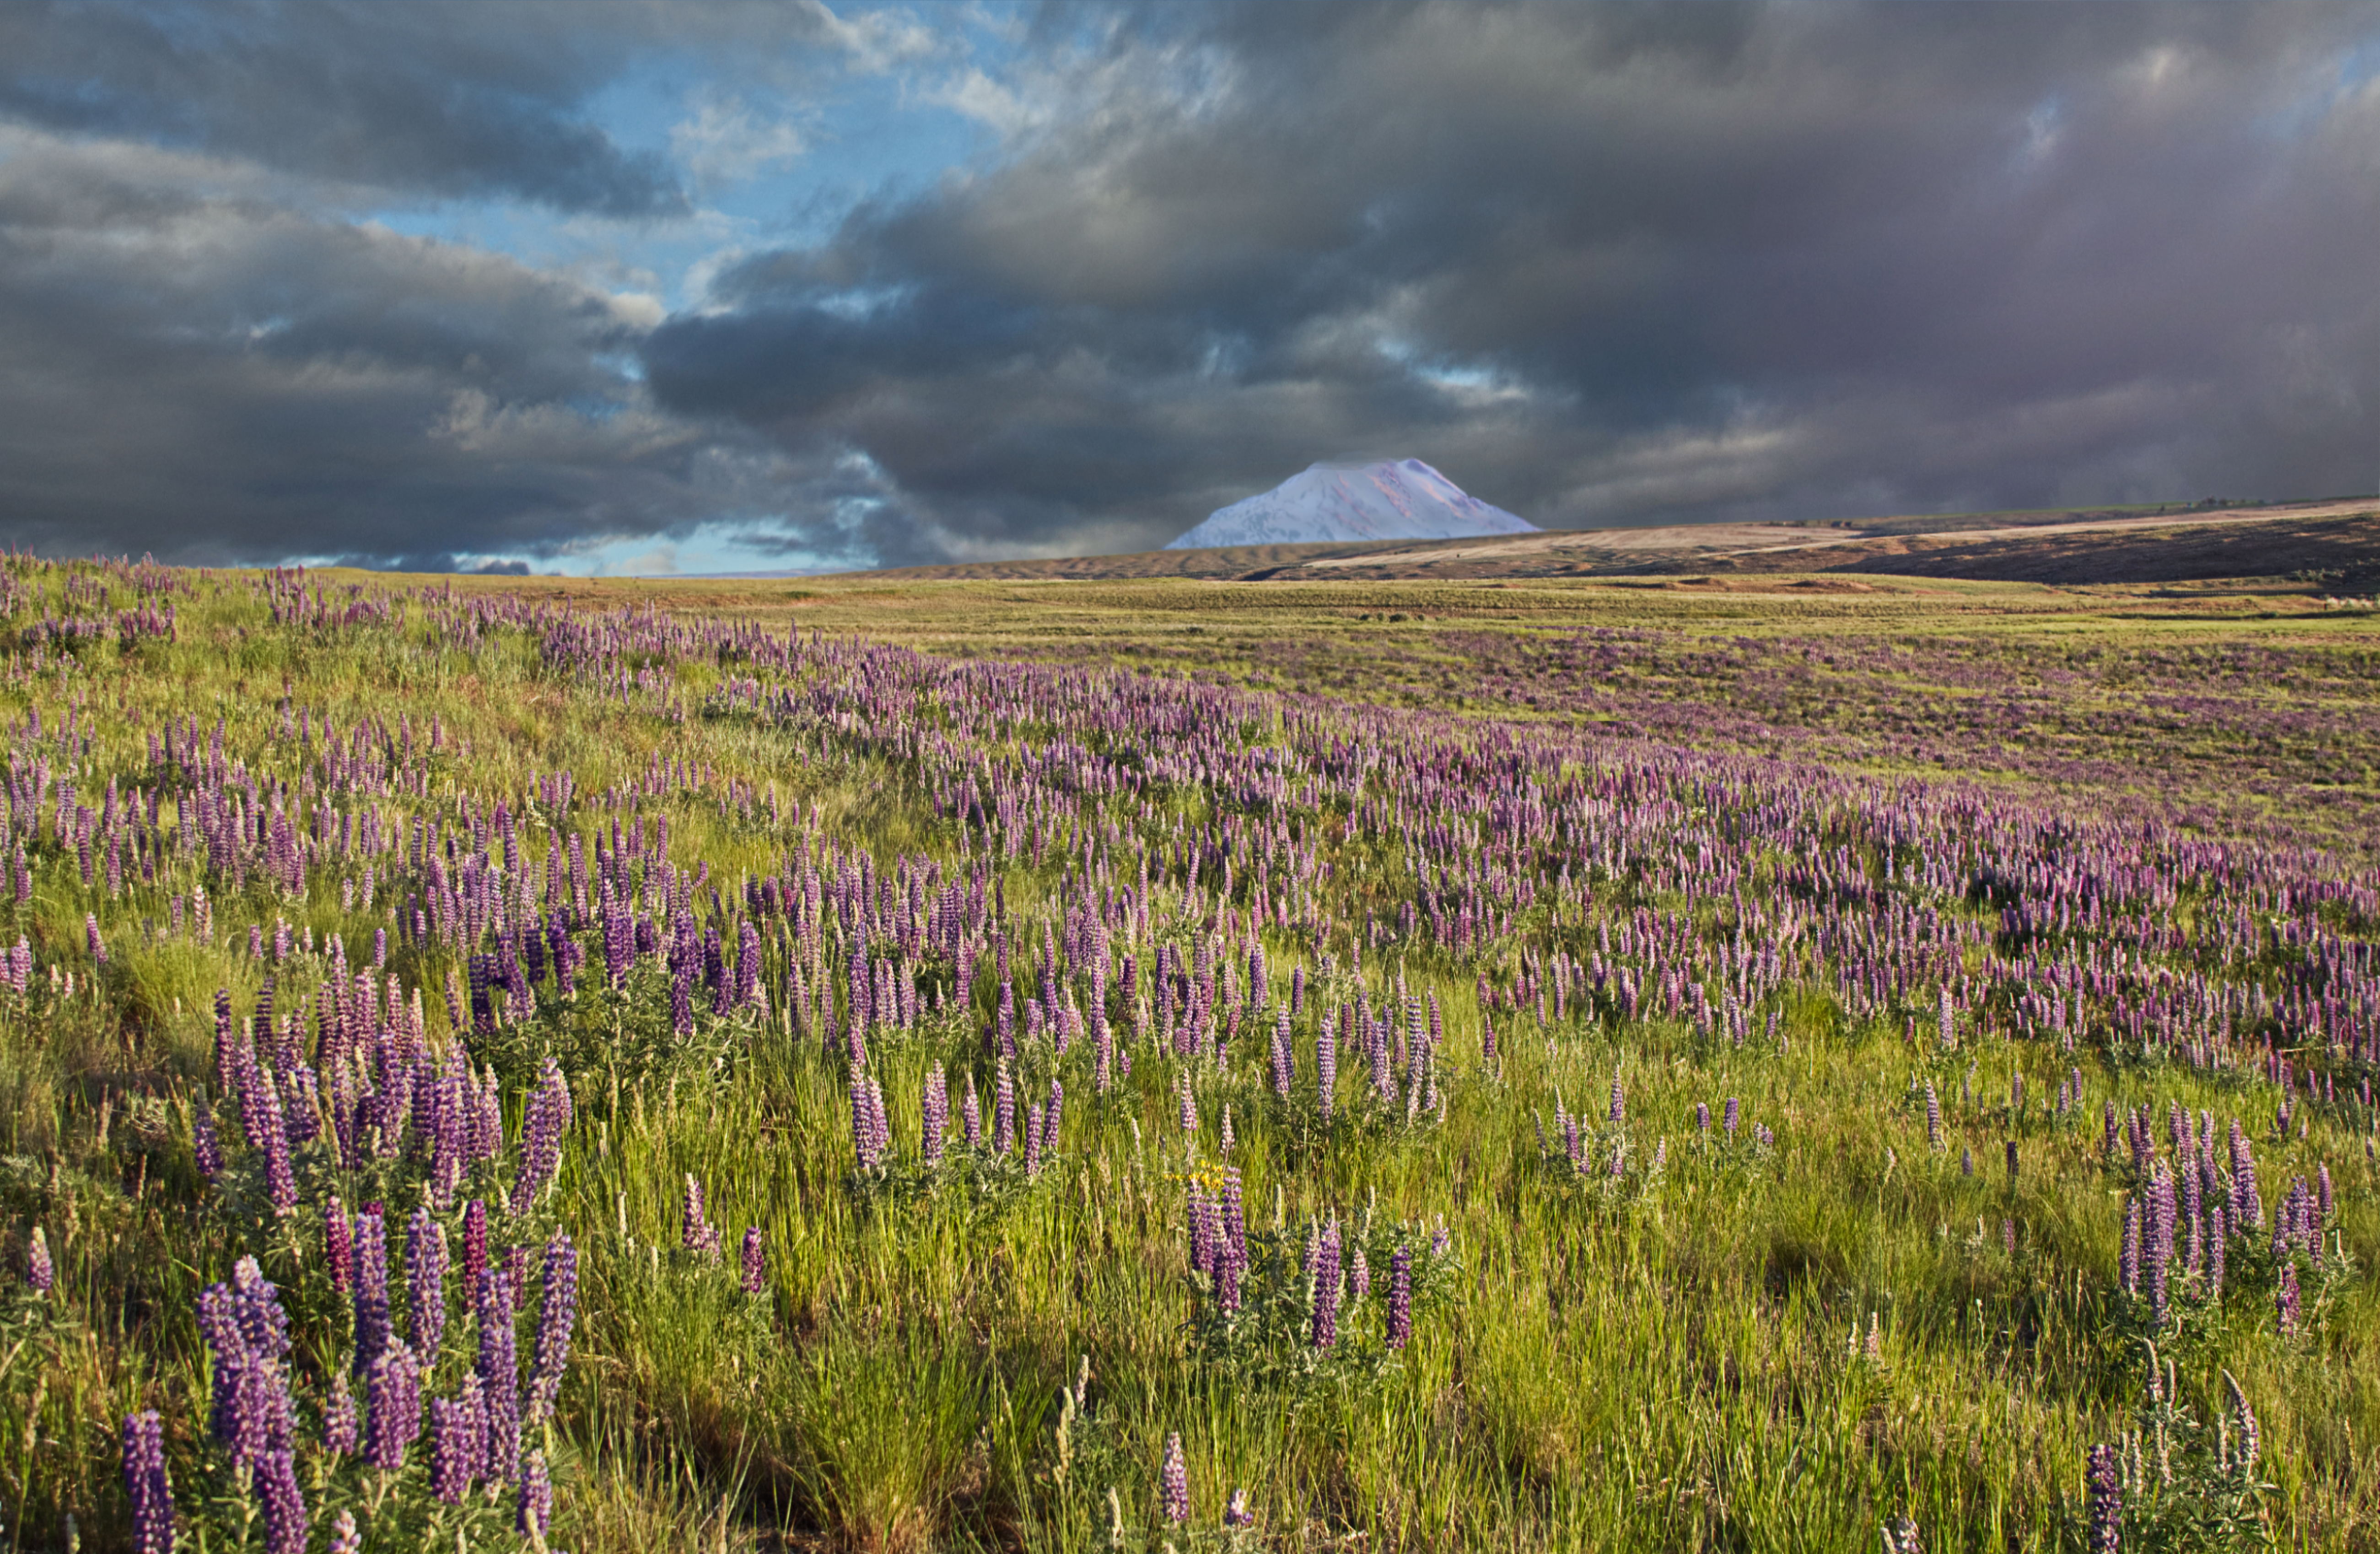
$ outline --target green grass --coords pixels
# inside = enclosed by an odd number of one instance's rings
[[[1484,1061],[1477,977],[1509,987],[1523,947],[1583,953],[1643,905],[1693,918],[1702,956],[1728,939],[1726,904],[1657,890],[1643,875],[1602,881],[1585,918],[1531,909],[1485,953],[1376,947],[1364,959],[1371,998],[1400,978],[1445,1010],[1444,1121],[1370,1113],[1359,1060],[1342,1059],[1340,1123],[1315,1126],[1311,1015],[1300,1020],[1293,1103],[1271,1095],[1261,1032],[1244,1029],[1226,1068],[1192,1067],[1202,1130],[1184,1142],[1172,1061],[1146,1047],[1110,1094],[1042,1039],[1021,1061],[1026,1098],[1065,1080],[1063,1129],[1039,1178],[855,1189],[846,1065],[772,1008],[666,1041],[657,978],[631,1009],[587,989],[476,1051],[518,1093],[543,1050],[569,1053],[577,1114],[548,1212],[581,1247],[585,1317],[551,1445],[561,1493],[553,1545],[586,1551],[673,1548],[1868,1548],[1905,1516],[1933,1550],[2080,1548],[2085,1452],[2129,1427],[2142,1385],[2115,1281],[2127,1182],[2100,1155],[2099,1106],[2178,1103],[2251,1123],[2267,1190],[2326,1160],[2355,1271],[2313,1334],[2285,1342],[2254,1312],[2177,1354],[2185,1401],[2211,1420],[2227,1368],[2252,1396],[2264,1428],[2269,1533],[2280,1546],[2352,1549],[2378,1540],[2380,1239],[2365,1107],[2313,1108],[2304,1135],[2272,1138],[2273,1086],[1963,1027],[1955,1053],[1843,1008],[1822,962],[1790,945],[1779,1034],[1731,1046],[1679,1019],[1495,1014],[1501,1062]],[[1301,696],[1564,730],[1625,721],[1627,747],[1777,755],[1882,783],[1948,776],[2087,814],[2125,813],[2135,794],[2199,833],[2369,856],[2380,628],[2283,597],[2185,599],[1882,580],[1873,595],[1723,594],[1594,585],[593,585],[531,582],[518,593],[605,609],[633,598],[706,616],[815,628],[942,653],[1197,676]],[[362,864],[323,860],[303,896],[220,882],[185,850],[113,896],[44,832],[33,844],[34,900],[11,913],[40,964],[30,998],[0,994],[0,1517],[10,1548],[122,1547],[116,1429],[130,1408],[161,1409],[185,1509],[215,1470],[194,1299],[247,1245],[192,1169],[187,1107],[212,1082],[214,990],[249,1011],[262,983],[248,926],[342,936],[356,965],[413,874],[349,906]],[[671,856],[728,893],[800,845],[980,862],[928,799],[967,759],[888,748],[870,735],[672,713],[661,698],[545,672],[525,633],[440,634],[418,600],[392,627],[272,627],[246,578],[204,577],[182,597],[179,641],[0,659],[0,713],[94,808],[108,782],[154,783],[145,741],[171,718],[225,719],[230,750],[311,807],[323,750],[280,733],[282,714],[442,727],[427,792],[340,796],[338,807],[456,820],[566,767],[578,782],[569,829],[609,832],[591,797],[669,760],[710,768],[710,782],[617,815],[671,818]],[[1192,1177],[1215,1170],[1228,1105],[1251,1232],[1297,1238],[1330,1214],[1421,1244],[1442,1219],[1451,1244],[1402,1354],[1383,1352],[1378,1294],[1349,1310],[1346,1368],[1281,1374],[1203,1355],[1184,1233]],[[928,1063],[983,1077],[990,955],[968,1015],[873,1046],[899,1159],[913,1158]],[[1633,1159],[1667,1147],[1661,1177],[1614,1193],[1544,1162],[1536,1128],[1560,1105],[1600,1120],[1615,1070],[1624,1078]],[[1405,839],[1356,834],[1320,812],[1341,991],[1351,926],[1414,896]],[[1066,814],[1114,863],[1222,813],[1220,795],[1191,784],[1159,801],[1084,797]],[[998,864],[1026,961],[1082,855]],[[420,992],[438,1045],[460,955],[396,945],[390,969]],[[2019,747],[1988,746],[1957,707],[2018,687],[2045,711]],[[1687,1118],[1734,1096],[1775,1150],[1706,1148]],[[1158,1463],[1178,1431],[1190,1466],[1189,1527],[1159,1521]],[[678,1244],[687,1175],[728,1244],[718,1263]],[[17,1283],[31,1224],[59,1254],[58,1292],[35,1302]],[[1271,979],[1324,969],[1311,935],[1268,930]],[[1171,875],[1151,903],[1159,939],[1186,940],[1190,892]],[[770,1249],[765,1293],[736,1286],[735,1239],[751,1224]],[[206,880],[213,935],[169,932],[169,903]],[[1932,1149],[1909,1085],[1930,1075],[1945,1093],[1947,1147]],[[689,714],[733,665],[665,665]],[[1683,813],[1658,835],[1677,850],[1725,839]],[[2061,1122],[2041,1105],[2075,1063],[2083,1100]],[[284,997],[312,993],[320,955],[281,969]],[[543,880],[543,816],[524,832],[525,873]],[[730,781],[765,795],[754,815],[721,813]],[[98,917],[111,956],[94,978],[83,915]],[[1990,909],[1938,893],[1925,904],[1972,923]],[[1612,665],[1561,645],[1609,632]],[[2015,1118],[2004,1103],[2020,1071],[2034,1104]],[[72,714],[90,754],[48,737]],[[67,573],[26,569],[54,604]],[[1052,736],[1021,725],[999,758]],[[1241,1489],[1255,1525],[1221,1525]]]

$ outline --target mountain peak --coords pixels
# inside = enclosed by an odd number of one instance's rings
[[[1319,461],[1271,491],[1222,507],[1164,548],[1181,550],[1243,545],[1470,538],[1484,535],[1536,532],[1536,527],[1510,513],[1473,498],[1426,462],[1411,457],[1356,465]]]

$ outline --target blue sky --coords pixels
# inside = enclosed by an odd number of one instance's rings
[[[24,0],[0,9],[0,540],[46,551],[573,572],[801,570],[1145,550],[1320,459],[1419,456],[1481,498],[1549,528],[2362,492],[2379,480],[2380,14],[2367,5],[1580,5],[1477,0],[888,5],[744,0]]]

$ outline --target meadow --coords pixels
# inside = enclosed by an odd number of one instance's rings
[[[2375,1064],[2380,1066],[2378,616],[2294,589],[2055,589],[1878,578],[1428,584],[764,582],[668,585],[200,572],[15,557],[0,572],[0,707],[9,739],[0,875],[0,1530],[12,1548],[294,1549],[2353,1549],[2380,1541]]]

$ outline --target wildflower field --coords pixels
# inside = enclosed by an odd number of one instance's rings
[[[2349,1549],[2380,1545],[2380,1314],[2373,1081],[2380,1062],[2380,616],[2303,595],[1876,585],[1855,596],[1646,586],[612,584],[215,573],[10,558],[0,575],[0,1536],[10,1548],[296,1549]]]

